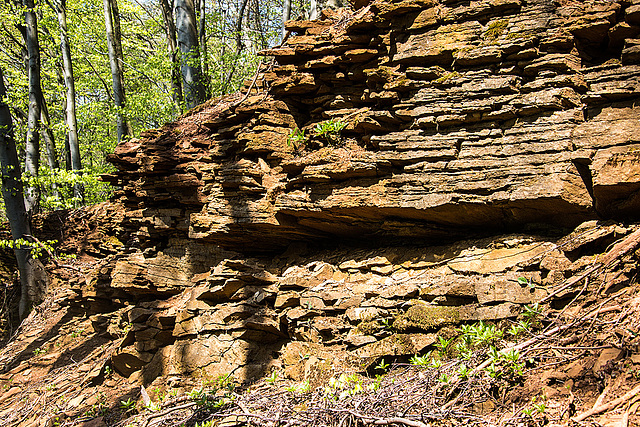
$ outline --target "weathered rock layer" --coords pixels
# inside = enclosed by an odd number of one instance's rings
[[[422,0],[396,2],[372,1],[356,11],[326,12],[320,22],[292,21],[287,26],[291,33],[285,45],[264,52],[268,57],[247,99],[231,98],[213,101],[176,122],[118,147],[112,160],[121,171],[108,179],[121,186],[131,228],[145,247],[171,235],[243,251],[271,251],[297,240],[347,238],[388,242],[463,236],[471,230],[513,230],[525,224],[542,223],[573,227],[585,220],[600,217],[631,218],[638,209],[639,176],[636,132],[640,109],[634,104],[640,89],[636,35],[640,34],[637,7],[629,2],[557,2],[549,0],[487,0],[470,2]],[[339,134],[325,131],[332,121],[345,126]]]
[[[558,2],[549,0],[413,1],[376,1],[359,3],[360,10],[326,11],[321,20],[288,22],[288,42],[264,53],[268,58],[241,95],[211,101],[169,125],[119,145],[111,158],[119,172],[106,178],[119,187],[116,199],[125,209],[116,234],[124,249],[104,262],[98,276],[75,287],[83,298],[115,302],[120,318],[133,325],[112,363],[125,375],[135,373],[147,382],[162,374],[236,372],[241,379],[255,377],[277,363],[293,378],[309,376],[321,363],[364,368],[381,356],[405,357],[433,345],[437,333],[447,335],[447,328],[463,321],[512,319],[524,304],[541,301],[559,304],[569,294],[555,291],[593,260],[589,245],[608,243],[631,229],[588,221],[568,238],[527,236],[522,231],[576,226],[589,220],[638,218],[640,179],[638,141],[640,70],[639,40],[640,6],[627,1]],[[107,331],[114,320],[98,315],[93,322],[96,331]],[[470,241],[471,233],[503,236]],[[393,323],[394,334],[380,325]],[[322,244],[326,251],[308,245]]]

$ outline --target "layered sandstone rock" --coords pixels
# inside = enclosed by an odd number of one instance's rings
[[[297,240],[344,238],[385,241],[463,236],[471,230],[502,230],[536,222],[570,227],[592,217],[632,217],[638,206],[637,126],[640,110],[634,103],[640,89],[638,60],[634,55],[638,18],[629,2],[571,2],[503,0],[465,2],[424,0],[407,2],[372,1],[357,11],[326,12],[321,21],[291,21],[286,26],[292,32],[285,45],[263,52],[268,56],[249,98],[234,97],[212,101],[176,122],[118,147],[112,159],[120,171],[108,179],[122,187],[120,194],[128,207],[129,227],[145,247],[172,235],[243,251],[271,251]],[[314,128],[330,119],[347,125],[338,135],[318,135]],[[305,138],[289,138],[295,128],[305,131]]]
[[[383,356],[402,358],[423,351],[461,322],[515,318],[523,305],[541,301],[559,305],[571,292],[560,292],[567,277],[585,270],[594,260],[590,244],[600,248],[631,229],[589,221],[566,239],[533,234],[600,218],[637,218],[640,183],[638,144],[640,56],[637,52],[638,14],[632,2],[577,2],[489,0],[467,2],[426,0],[392,2],[363,0],[356,11],[325,12],[320,21],[292,21],[286,25],[291,34],[285,45],[271,49],[255,81],[241,94],[207,103],[169,125],[119,145],[111,159],[119,171],[106,179],[120,187],[116,195],[125,212],[116,234],[124,249],[104,262],[102,270],[74,286],[81,298],[116,303],[120,320],[93,318],[95,330],[107,335],[117,322],[132,324],[112,362],[119,372],[148,382],[159,376],[203,371],[210,375],[232,372],[242,379],[253,378],[279,365],[293,379],[318,375],[319,365],[363,370]],[[478,240],[491,232],[503,236]]]

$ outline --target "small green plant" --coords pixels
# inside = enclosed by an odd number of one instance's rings
[[[78,329],[74,331],[69,335],[73,338],[77,338],[85,331],[82,329]]]
[[[46,350],[42,348],[37,348],[33,350],[33,354],[36,356],[38,356],[42,354],[46,353]]]
[[[439,349],[440,353],[442,354],[446,353],[446,351],[449,345],[453,340],[453,338],[447,339],[443,338],[442,336],[438,336],[438,343],[435,343],[434,346]]]
[[[390,365],[389,363],[385,363],[384,358],[379,362],[379,364],[374,367],[375,370],[384,372],[388,369]]]
[[[314,132],[317,137],[324,138],[328,142],[333,145],[337,144],[341,131],[346,127],[346,123],[338,119],[331,119],[316,124],[314,128]]]
[[[325,395],[326,395],[336,400],[340,400],[353,395],[363,392],[362,379],[357,374],[349,375],[342,374],[337,378],[334,377],[330,379],[329,383],[325,388]],[[377,376],[376,379],[380,378],[380,382],[382,381],[381,376]]]
[[[287,139],[287,145],[292,146],[296,150],[297,150],[306,143],[308,139],[306,135],[305,136],[305,131],[300,129],[296,127],[296,128],[291,131]]]
[[[439,382],[445,384],[449,384],[450,380],[450,376],[443,372],[438,379]]]
[[[85,416],[90,417],[88,418],[93,418],[104,415],[108,412],[108,408],[105,403],[101,402],[98,402],[94,404],[86,411],[85,412]]]
[[[543,403],[539,403],[541,404],[535,404],[533,405],[536,412],[541,414],[545,413],[546,409],[546,405]]]
[[[439,369],[442,365],[443,364],[441,360],[439,359],[432,358],[430,363],[429,367],[436,369]]]
[[[276,371],[273,371],[265,380],[265,382],[271,385],[275,384],[276,380],[277,382],[278,375]]]
[[[137,401],[130,399],[132,398],[129,398],[125,401],[120,401],[120,409],[124,411],[124,412],[128,412],[135,408],[136,402]]]
[[[346,127],[346,123],[339,120],[333,119],[328,120],[315,124],[314,131],[317,136],[324,136],[332,134],[337,135]]]
[[[206,421],[199,424],[197,423],[193,426],[196,427],[212,427],[214,426],[213,421]]]
[[[306,393],[310,391],[310,384],[308,380],[305,381],[299,384],[294,384],[286,388],[286,390],[292,393],[302,394]]]
[[[105,378],[108,378],[112,376],[113,374],[113,370],[110,365],[106,365],[104,369],[104,374]]]
[[[466,365],[465,364],[461,364],[458,368],[458,375],[460,379],[464,379],[463,380],[468,378],[470,372]]]
[[[473,325],[463,325],[460,330],[462,333],[462,340],[470,346],[474,345],[479,347],[492,344],[503,337],[503,332],[494,325],[485,323],[481,321]]]
[[[428,353],[422,356],[415,355],[410,358],[409,363],[414,366],[418,366],[425,367],[429,366],[430,362],[431,352],[428,352]]]
[[[371,383],[368,385],[368,389],[373,391],[377,391],[381,386],[384,376],[382,375],[376,375],[375,380]]]
[[[538,303],[534,303],[534,304],[525,306],[522,315],[524,317],[528,320],[531,321],[535,320],[541,313],[541,310]]]
[[[490,365],[485,368],[484,369],[491,378],[496,379],[502,376],[502,371],[498,368],[496,367],[495,363],[491,363]]]
[[[506,331],[511,335],[515,337],[517,337],[524,332],[529,331],[531,327],[531,322],[528,320],[522,320],[517,323],[519,324],[511,325],[510,330]]]

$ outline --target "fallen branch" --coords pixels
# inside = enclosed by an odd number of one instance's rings
[[[587,277],[599,269],[608,267],[615,261],[626,255],[640,245],[640,228],[624,238],[613,246],[602,258],[599,262],[596,263],[579,276],[570,278],[565,285],[540,300],[539,303],[544,303],[568,288],[569,288]]]
[[[413,427],[428,427],[424,422],[411,420],[405,418],[393,417],[394,418],[378,419],[371,424],[376,425],[385,425],[398,424],[402,424]]]
[[[146,421],[145,426],[148,426],[151,421],[152,420],[156,418],[163,417],[169,414],[169,413],[183,409],[187,409],[197,405],[195,402],[191,402],[186,404],[177,406],[155,414],[152,414]]]
[[[613,409],[618,406],[632,399],[640,393],[640,384],[633,389],[621,397],[613,400],[608,403],[597,406],[571,419],[577,422],[582,421],[591,416]]]

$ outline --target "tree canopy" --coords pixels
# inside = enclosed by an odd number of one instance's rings
[[[39,151],[41,158],[37,170],[22,178],[27,188],[38,188],[41,192],[40,208],[45,209],[70,208],[103,200],[111,194],[108,185],[98,180],[99,175],[110,172],[112,166],[105,161],[106,154],[112,152],[118,140],[118,118],[125,120],[129,127],[124,138],[135,137],[143,130],[162,126],[184,112],[187,107],[182,91],[185,84],[176,80],[181,64],[197,65],[205,99],[234,92],[246,78],[253,74],[260,60],[258,51],[280,43],[282,36],[283,8],[290,8],[289,17],[303,16],[310,5],[303,2],[254,0],[188,0],[194,8],[197,55],[186,57],[176,45],[175,37],[178,0],[39,0],[32,4],[28,1],[8,0],[0,4],[0,57],[7,89],[6,101],[12,115],[19,159],[24,171],[30,113],[40,117],[38,130],[42,135]],[[126,102],[118,104],[114,90],[105,17],[106,2],[112,3],[113,32],[122,82]],[[35,94],[29,84],[35,62],[29,63],[28,14],[36,17],[41,95]],[[39,112],[29,105],[30,93],[32,105],[39,98]],[[70,119],[72,99],[77,125]],[[74,142],[79,150],[79,157],[73,162]],[[69,90],[71,77],[74,91]],[[77,137],[70,129],[77,128]]]

